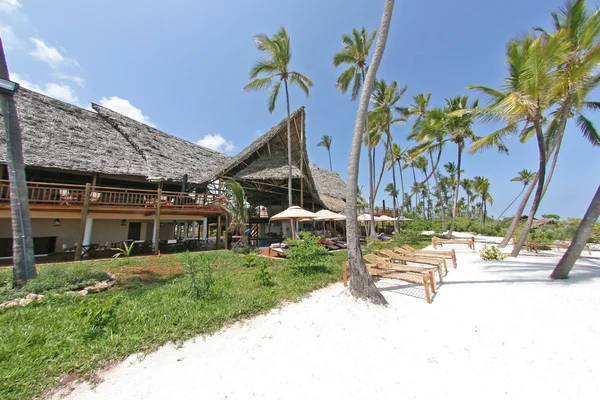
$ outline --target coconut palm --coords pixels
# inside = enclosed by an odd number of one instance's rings
[[[342,93],[346,93],[352,83],[352,92],[351,96],[352,100],[356,99],[366,75],[368,54],[377,34],[377,28],[369,35],[363,26],[360,32],[353,28],[351,36],[346,34],[342,36],[342,41],[344,45],[343,49],[334,55],[333,60],[334,66],[338,67],[343,64],[347,64],[348,68],[337,78],[336,86]]]
[[[225,186],[228,199],[227,203],[225,205],[225,209],[228,215],[229,224],[227,228],[228,232],[242,235],[244,243],[246,245],[244,232],[248,225],[250,210],[250,206],[247,201],[244,189],[241,184],[233,180],[227,181]]]
[[[401,109],[403,115],[407,118],[415,116],[417,117],[414,124],[413,123],[413,128],[423,119],[427,112],[427,108],[429,104],[431,93],[423,94],[425,93],[421,93],[413,97],[413,102],[406,107]]]
[[[356,297],[363,298],[377,304],[388,304],[373,282],[368,272],[362,256],[358,235],[358,224],[356,210],[359,163],[362,138],[367,117],[370,98],[379,65],[381,61],[387,40],[395,0],[386,0],[385,2],[379,35],[371,64],[365,78],[359,104],[354,130],[348,169],[348,190],[346,204],[348,251],[348,264],[350,275],[350,292]]]
[[[316,145],[319,147],[324,147],[327,149],[329,157],[330,169],[332,171],[331,155],[330,151],[332,142],[332,136],[328,135],[324,135],[321,137],[321,141]]]
[[[566,279],[575,262],[576,262],[594,230],[594,227],[600,216],[600,186],[599,186],[574,236],[571,244],[551,274],[550,277],[554,279]]]
[[[20,287],[30,279],[34,279],[37,275],[34,256],[33,237],[28,200],[28,192],[25,171],[25,165],[23,156],[22,135],[16,104],[12,96],[6,95],[0,95],[2,113],[6,130],[6,155],[9,174],[13,244],[13,283],[14,287]],[[9,80],[9,73],[2,42],[0,37],[0,78]]]
[[[262,34],[254,36],[255,43],[259,51],[263,53],[264,57],[258,60],[252,67],[250,71],[250,76],[251,82],[244,87],[244,90],[255,91],[270,87],[268,102],[268,109],[271,114],[274,110],[276,101],[278,97],[282,83],[285,89],[287,111],[288,178],[288,203],[291,208],[292,204],[292,164],[291,141],[290,111],[289,90],[288,86],[295,85],[299,86],[308,98],[309,92],[309,88],[313,86],[312,81],[304,75],[295,71],[290,71],[291,52],[290,39],[283,25],[272,37]],[[267,75],[264,77],[259,77],[259,75]]]
[[[466,178],[461,180],[461,186],[464,192],[466,193],[467,197],[466,207],[467,211],[467,217],[470,218],[470,212],[472,200],[473,192],[473,181],[470,179]]]
[[[389,161],[388,168],[392,169],[393,175],[394,185],[395,181],[394,165],[398,165],[398,172],[400,177],[401,187],[401,193],[402,203],[400,207],[400,215],[403,216],[404,215],[405,195],[403,175],[403,168],[402,166],[403,158],[406,154],[406,149],[402,150],[397,143],[392,143],[389,154]]]
[[[388,193],[392,198],[393,204],[393,217],[395,218],[397,217],[396,213],[397,201],[398,193],[399,193],[396,187],[395,183],[388,183],[386,187],[384,188],[384,192]],[[396,232],[397,230],[397,221],[396,219],[394,228]]]
[[[518,199],[535,177],[536,173],[526,169],[522,169],[524,170],[519,171],[517,176],[510,181],[513,182],[519,182],[523,184],[523,188],[519,193],[507,207],[503,211],[498,218],[499,221],[504,214],[515,202]]]
[[[493,199],[489,191],[490,187],[490,183],[488,179],[477,175],[474,179],[474,187],[478,195],[481,200],[481,224],[485,225],[487,210],[487,204],[493,205]]]

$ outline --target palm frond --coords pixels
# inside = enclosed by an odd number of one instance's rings
[[[292,72],[291,71],[289,80],[290,84],[296,84],[300,87],[307,97],[309,96],[309,87],[313,87],[313,83],[309,78],[302,74],[297,72]]]
[[[506,137],[517,132],[517,126],[514,124],[510,124],[484,137],[474,141],[473,142],[469,150],[472,153],[479,152],[493,148],[496,148],[499,152],[503,153],[508,154],[508,149],[502,140]]]
[[[269,91],[268,104],[268,109],[271,114],[275,110],[276,101],[278,97],[281,85],[281,81],[277,81],[276,84],[271,87]]]
[[[256,91],[265,88],[269,87],[271,84],[273,79],[272,75],[268,77],[262,78],[257,78],[253,80],[244,87],[244,90],[249,91]]]
[[[576,122],[582,133],[585,138],[594,146],[600,146],[600,137],[596,129],[591,121],[581,114],[576,117]]]

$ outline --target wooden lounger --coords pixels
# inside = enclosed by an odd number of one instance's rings
[[[410,272],[406,272],[391,268],[381,268],[375,265],[371,265],[367,264],[367,269],[372,278],[377,279],[387,278],[388,279],[394,279],[417,284],[422,284],[424,288],[426,297],[426,301],[430,304],[432,303],[430,289],[430,287],[433,287],[433,293],[435,293],[435,284],[431,286],[432,278],[432,273]],[[348,285],[348,262],[344,262],[343,267],[343,283],[346,288]]]
[[[557,250],[562,249],[567,249],[570,247],[571,243],[565,242],[561,243],[556,243],[552,245],[552,247],[556,247]],[[591,251],[591,247],[587,243],[584,247],[585,250],[587,250],[589,255],[592,255]]]
[[[467,244],[469,248],[473,250],[474,248],[474,237],[462,239],[445,239],[439,238],[434,236],[432,239],[432,244],[435,250],[438,246],[442,247],[444,243],[445,244]]]
[[[408,262],[416,264],[421,264],[432,267],[436,267],[438,274],[440,283],[443,283],[443,277],[444,273],[447,273],[446,263],[445,259],[439,258],[436,259],[434,258],[425,259],[412,256],[401,255],[390,250],[386,249],[378,250],[379,257],[386,258],[392,262],[407,265]]]
[[[409,264],[401,264],[390,262],[389,258],[380,257],[374,254],[368,254],[362,257],[369,263],[373,264],[376,268],[386,270],[393,270],[399,272],[412,272],[425,274],[430,277],[430,286],[434,294],[436,292],[436,288],[434,272],[437,270],[437,267],[431,266]]]
[[[456,253],[454,249],[449,250],[445,251],[441,250],[418,250],[410,246],[406,245],[402,245],[401,247],[394,247],[393,251],[402,254],[408,254],[426,258],[438,258],[451,259],[453,264],[453,268],[457,269],[457,264]]]

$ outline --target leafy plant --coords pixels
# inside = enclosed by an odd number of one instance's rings
[[[249,268],[253,267],[254,263],[256,260],[256,255],[252,254],[248,254],[241,257],[245,260],[245,267]]]
[[[560,220],[560,216],[556,214],[544,214],[543,213],[542,218],[547,219],[556,220]]]
[[[480,252],[480,257],[484,260],[501,260],[505,259],[508,255],[504,254],[502,254],[497,246],[493,245],[489,246],[486,244],[484,244]]]
[[[212,260],[207,254],[199,253],[192,253],[187,251],[181,255],[181,261],[186,275],[190,280],[190,285],[196,299],[205,299],[210,293],[211,288],[214,284],[214,281],[211,268]]]
[[[254,276],[255,280],[262,286],[273,286],[274,282],[271,274],[268,268],[269,264],[268,260],[259,260],[256,264],[256,268]]]
[[[236,247],[231,250],[233,253],[240,254],[253,254],[257,253],[258,249],[257,247],[256,247],[248,245],[244,246]]]
[[[287,256],[287,263],[292,267],[304,273],[314,272],[324,268],[325,259],[328,255],[327,249],[320,243],[321,237],[304,232],[299,232],[300,239],[289,239],[285,242],[290,245],[290,250]]]
[[[74,312],[74,316],[78,317],[83,319],[85,323],[93,332],[97,333],[109,330],[113,331],[116,320],[116,311],[122,300],[122,296],[114,296],[105,300],[90,296],[85,298]]]
[[[123,248],[111,248],[111,250],[116,251],[118,252],[112,256],[114,257],[112,258],[118,258],[121,256],[125,257],[127,260],[127,264],[129,264],[129,258],[135,242],[131,242],[128,246],[124,240],[123,242]]]

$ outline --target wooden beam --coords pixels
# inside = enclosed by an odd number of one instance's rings
[[[81,218],[77,244],[76,248],[75,257],[75,261],[80,261],[81,257],[83,242],[89,205],[89,201],[91,189],[91,184],[87,182],[84,197],[84,201],[81,212]]]
[[[154,224],[154,235],[155,239],[154,248],[154,254],[157,255],[159,254],[160,231],[160,220],[161,206],[162,188],[160,185],[157,191],[156,208],[156,212]]]
[[[94,189],[96,187],[97,183],[98,174],[96,173],[94,173],[92,177],[92,189]]]
[[[217,225],[216,244],[216,249],[218,250],[220,249],[221,229],[221,215],[218,215],[217,220]],[[218,191],[219,198],[221,196],[221,192],[222,188],[221,178],[219,178]]]

